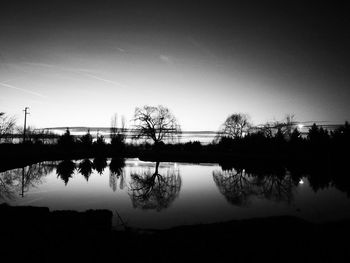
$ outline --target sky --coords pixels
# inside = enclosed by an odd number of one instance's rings
[[[169,107],[178,120],[183,130],[217,130],[230,113],[248,113],[253,123],[257,124],[284,119],[286,114],[294,114],[297,121],[327,121],[339,124],[350,119],[350,50],[350,32],[349,9],[339,4],[297,1],[279,3],[267,2],[263,3],[224,1],[33,1],[3,0],[0,6],[0,111],[16,117],[19,124],[23,122],[23,108],[30,107],[28,124],[37,128],[69,126],[109,127],[113,113],[126,116],[128,126],[132,126],[132,120],[135,107],[146,105],[163,105]]]

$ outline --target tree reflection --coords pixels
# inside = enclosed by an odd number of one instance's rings
[[[83,159],[85,160],[81,161],[78,167],[79,173],[81,173],[88,182],[88,180],[92,172],[93,168],[93,164],[91,160],[89,159]]]
[[[235,168],[231,167],[229,170],[215,171],[213,173],[213,179],[220,191],[225,197],[228,202],[234,205],[241,206],[245,206],[249,204],[249,200],[254,196],[274,201],[281,201],[289,203],[293,200],[293,191],[298,183],[299,181],[294,178],[281,167],[276,167],[273,169],[266,169],[266,167],[250,167],[249,169]]]
[[[114,192],[115,192],[117,188],[118,181],[119,179],[119,187],[122,191],[126,185],[124,168],[125,164],[125,162],[123,158],[114,157],[116,158],[112,158],[112,159],[109,166],[110,171],[109,180],[109,184],[113,191]]]
[[[102,175],[104,170],[107,166],[107,159],[104,157],[96,157],[95,159],[94,157],[93,163],[94,167],[99,174]]]
[[[17,184],[15,176],[13,176],[15,171],[16,170],[12,170],[10,171],[6,171],[1,173],[0,176],[0,200],[13,199],[15,195],[15,189]]]
[[[181,187],[181,178],[178,170],[176,170],[173,168],[168,168],[165,175],[165,172],[162,176],[159,172],[159,163],[157,161],[154,174],[149,171],[151,170],[145,171],[142,175],[135,173],[131,173],[130,192],[129,194],[131,198],[133,206],[143,209],[155,209],[160,212],[163,209],[168,208],[177,197],[180,191]]]
[[[42,183],[42,178],[52,171],[55,167],[50,163],[46,162],[44,163],[40,163],[34,164],[21,168],[6,171],[0,174],[0,199],[5,200],[14,198],[18,192],[22,197],[23,197],[26,192],[32,187],[34,187]]]
[[[213,174],[213,178],[215,183],[219,189],[219,190],[225,197],[228,202],[234,205],[242,206],[247,205],[250,197],[257,194],[254,182],[254,178],[246,173],[244,169],[230,169],[232,170],[214,171]]]
[[[56,172],[59,178],[60,177],[64,182],[66,186],[69,180],[72,176],[76,167],[74,162],[70,160],[64,160],[57,165]]]
[[[316,179],[318,178],[317,176],[321,177],[325,182],[328,178],[328,181],[330,181],[329,185],[331,185],[335,187],[339,190],[347,194],[347,197],[350,198],[350,176],[348,176],[349,172],[349,168],[348,168],[346,163],[339,163],[338,165],[324,169],[317,174],[313,174],[312,172],[310,178],[313,178],[313,183],[315,183]]]
[[[269,200],[280,202],[280,201],[290,203],[293,199],[293,191],[296,185],[290,174],[281,175],[275,174],[267,174],[263,175],[257,175],[258,180],[257,183],[260,191],[260,195]]]

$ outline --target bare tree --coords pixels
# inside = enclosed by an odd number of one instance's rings
[[[298,123],[295,119],[295,115],[293,114],[287,114],[284,119],[280,121],[268,122],[258,127],[259,131],[263,133],[265,137],[270,138],[274,137],[277,133],[278,131],[286,138],[290,138],[295,128]]]
[[[268,138],[273,138],[274,134],[276,133],[275,130],[275,125],[270,123],[265,123],[260,129],[260,130],[265,137]]]
[[[116,113],[112,116],[111,120],[111,124],[110,131],[111,137],[115,136],[117,134],[118,128],[118,114]]]
[[[181,131],[177,121],[175,117],[168,108],[161,105],[157,106],[158,107],[145,105],[143,107],[135,109],[134,119],[135,123],[135,128],[136,132],[134,137],[137,139],[141,138],[150,139],[156,144],[157,144],[166,140],[172,140],[179,135]]]
[[[247,133],[250,126],[249,117],[247,114],[240,113],[237,113],[230,115],[225,121],[222,128],[222,134],[233,138],[239,138],[243,137],[244,134]]]
[[[11,135],[15,127],[15,124],[16,122],[14,117],[10,117],[5,114],[4,112],[0,112],[0,142],[5,138],[10,135]]]
[[[126,133],[125,118],[123,115],[121,118],[121,126],[122,127],[118,128],[118,115],[116,112],[112,117],[111,122],[110,135],[111,141],[111,145],[112,145],[120,150],[123,150],[125,142],[126,137]]]
[[[293,130],[293,128],[297,123],[295,120],[295,115],[293,114],[286,114],[285,118],[281,121],[279,122],[275,122],[275,126],[276,128],[281,130],[282,134],[287,137],[289,137],[291,134]]]

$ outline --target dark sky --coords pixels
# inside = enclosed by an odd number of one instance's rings
[[[247,112],[255,124],[282,119],[286,114],[294,113],[299,121],[320,120],[343,122],[350,117],[350,90],[348,86],[350,79],[350,46],[349,9],[340,4],[297,1],[259,4],[249,1],[234,4],[229,1],[130,1],[27,1],[23,3],[15,1],[2,1],[0,11],[0,110],[21,117],[21,109],[25,106],[31,107],[31,124],[39,127],[75,125],[108,126],[111,115],[116,111],[131,120],[135,106],[163,104],[170,107],[186,130],[217,129],[229,114],[235,112]]]

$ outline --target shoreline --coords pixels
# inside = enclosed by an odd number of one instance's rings
[[[83,260],[89,262],[99,262],[108,258],[112,252],[118,254],[118,261],[142,260],[148,262],[176,262],[184,260],[214,260],[215,262],[228,259],[242,262],[262,260],[269,260],[275,262],[293,262],[302,260],[316,262],[346,262],[350,257],[350,252],[346,241],[350,233],[350,219],[321,223],[312,223],[297,217],[289,216],[278,216],[262,218],[256,218],[206,224],[180,226],[158,230],[136,230],[131,228],[121,231],[112,229],[112,212],[108,210],[89,210],[84,212],[68,211],[52,211],[44,207],[13,207],[1,204],[0,209],[1,214],[0,221],[4,227],[0,229],[2,240],[3,258],[11,260],[18,247],[13,245],[24,237],[29,237],[31,241],[20,247],[22,252],[15,259],[27,258],[35,258],[37,262],[69,260]]]
[[[151,148],[145,149],[143,147],[131,145],[125,147],[122,151],[118,151],[107,145],[101,149],[78,147],[67,149],[54,145],[0,145],[0,172],[12,169],[19,168],[36,163],[46,161],[75,160],[90,158],[138,158],[142,161],[165,162],[205,163],[212,163],[225,164],[236,163],[244,165],[250,165],[250,163],[258,165],[299,166],[310,166],[319,164],[320,162],[330,166],[336,166],[340,164],[346,164],[346,157],[337,152],[325,154],[319,150],[315,151],[293,152],[262,152],[260,151],[251,153],[236,151],[227,152],[213,150],[205,148],[201,150],[187,150],[167,149],[155,150]]]

